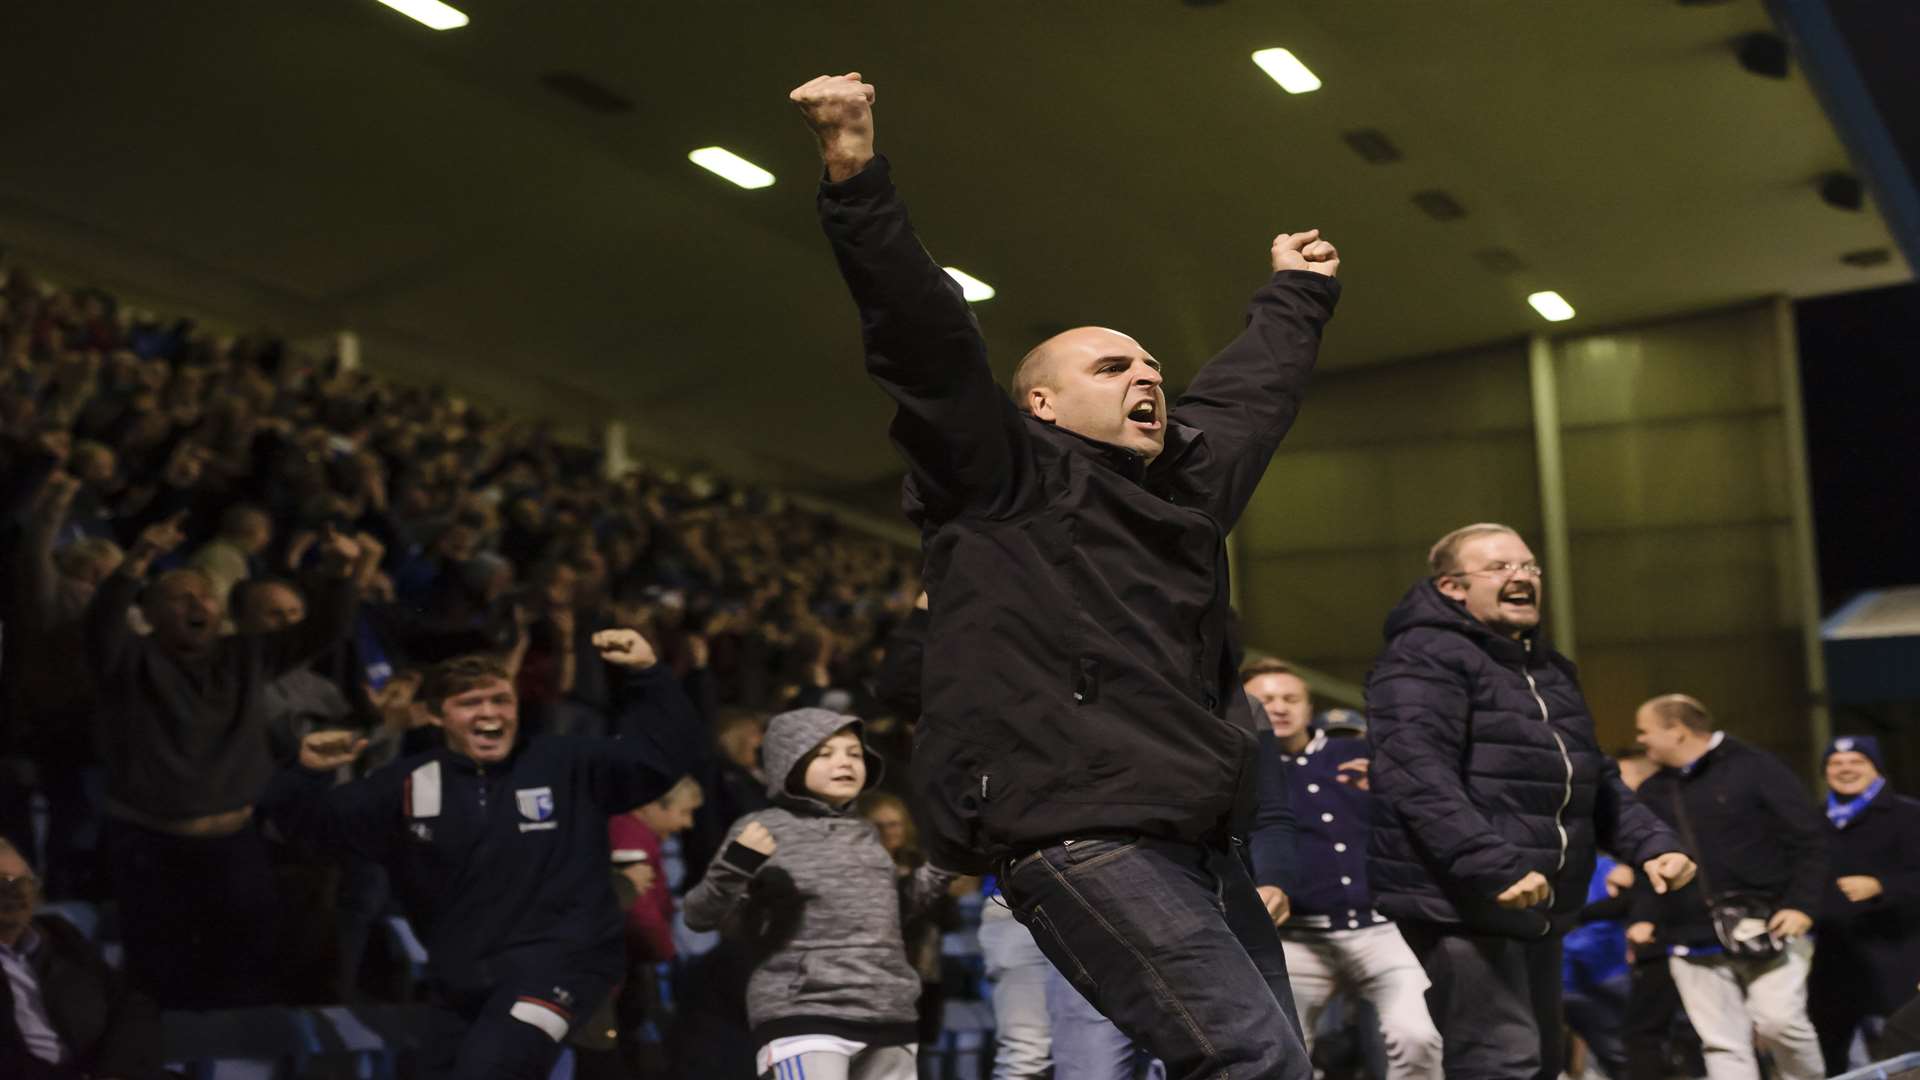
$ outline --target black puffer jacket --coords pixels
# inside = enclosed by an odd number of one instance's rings
[[[1377,910],[1393,919],[1462,925],[1475,932],[1535,938],[1569,928],[1585,899],[1598,847],[1633,865],[1683,847],[1678,838],[1634,798],[1613,761],[1600,750],[1571,662],[1538,641],[1537,631],[1518,641],[1498,635],[1425,580],[1415,585],[1386,620],[1387,646],[1367,681],[1369,736],[1374,748],[1371,781],[1376,803],[1368,869]],[[1549,904],[1524,911],[1501,908],[1494,898],[1533,870],[1548,876],[1554,888]]]
[[[1251,797],[1253,737],[1228,644],[1228,575],[1224,544],[1297,410],[1340,289],[1337,281],[1311,271],[1278,272],[1253,296],[1245,330],[1196,375],[1170,411],[1165,448],[1149,467],[1141,455],[1038,421],[1016,407],[994,380],[981,334],[958,288],[917,240],[883,157],[859,174],[821,189],[820,217],[860,312],[868,372],[898,405],[890,435],[908,462],[907,510],[923,532],[931,612],[925,647],[923,708],[913,755],[914,787],[932,860],[940,866],[981,871],[996,857],[1089,833],[1130,833],[1190,841],[1224,833],[1238,795]]]

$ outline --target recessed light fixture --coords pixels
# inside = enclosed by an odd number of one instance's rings
[[[766,188],[776,182],[773,174],[721,147],[711,146],[690,151],[687,158],[697,165],[743,188],[750,189]]]
[[[377,0],[382,4],[434,30],[450,30],[468,25],[469,19],[466,14],[439,0]]]
[[[1252,53],[1252,60],[1289,94],[1301,94],[1316,90],[1322,86],[1321,80],[1286,48],[1267,48]]]
[[[1542,317],[1551,322],[1558,322],[1572,319],[1575,314],[1573,307],[1555,291],[1541,291],[1529,295],[1528,302]]]
[[[991,286],[959,269],[951,266],[945,268],[946,273],[962,287],[963,298],[969,302],[979,302],[993,298],[997,293]]]

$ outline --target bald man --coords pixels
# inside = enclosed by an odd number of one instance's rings
[[[1004,894],[1050,960],[1096,1008],[1167,1064],[1169,1076],[1305,1077],[1309,1075],[1274,925],[1232,848],[1235,812],[1250,797],[1255,721],[1239,684],[1228,636],[1228,578],[1224,544],[1294,416],[1339,292],[1337,251],[1315,231],[1278,235],[1270,245],[1271,278],[1253,297],[1245,330],[1197,375],[1170,409],[1160,363],[1141,342],[1116,330],[1085,326],[1045,341],[1018,365],[1012,401],[993,381],[982,337],[959,290],[920,244],[874,143],[874,88],[855,74],[816,78],[791,94],[818,140],[826,171],[818,211],[861,317],[868,372],[898,405],[890,434],[907,461],[906,510],[923,531],[930,614],[913,780],[932,859],[947,868],[997,872]]]

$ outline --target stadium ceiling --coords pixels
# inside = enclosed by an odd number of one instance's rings
[[[854,315],[813,218],[814,151],[785,93],[810,75],[858,68],[879,87],[878,133],[930,249],[999,290],[977,309],[1002,374],[1033,341],[1065,325],[1097,322],[1130,331],[1167,364],[1175,384],[1235,331],[1274,232],[1318,226],[1341,247],[1348,292],[1324,354],[1329,367],[1388,361],[1547,331],[1524,298],[1553,288],[1577,308],[1572,332],[1785,294],[1800,297],[1906,281],[1911,276],[1875,206],[1849,211],[1822,201],[1819,179],[1850,168],[1840,141],[1797,68],[1784,80],[1743,71],[1732,43],[1772,27],[1761,1],[1608,3],[1192,2],[919,4],[715,2],[692,4],[464,0],[470,26],[436,34],[369,0],[288,3],[113,1],[16,5],[0,42],[9,116],[0,167],[0,245],[150,302],[301,335],[357,329],[369,366],[435,377],[580,421],[625,418],[644,444],[768,481],[829,493],[880,484],[899,470],[883,436],[888,407],[862,375]],[[715,143],[774,172],[773,187],[742,191],[689,164],[687,152]],[[1272,45],[1291,49],[1325,81],[1315,93],[1286,95],[1248,57]]]

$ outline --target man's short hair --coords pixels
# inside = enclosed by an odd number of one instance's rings
[[[704,798],[704,791],[697,779],[689,774],[680,778],[675,784],[655,800],[655,803],[663,808],[669,808],[679,806],[697,797]]]
[[[1048,375],[1048,357],[1051,351],[1043,342],[1028,352],[1017,365],[1011,379],[1010,388],[1015,404],[1023,411],[1029,411],[1028,401],[1031,390],[1044,382]]]
[[[1263,657],[1246,661],[1240,669],[1239,676],[1243,685],[1257,677],[1265,675],[1292,675],[1305,681],[1303,677],[1287,662],[1274,657]]]
[[[1429,551],[1428,562],[1432,575],[1437,577],[1459,571],[1458,550],[1463,543],[1478,536],[1504,533],[1519,536],[1517,530],[1499,523],[1484,522],[1463,526],[1448,533],[1439,539]]]
[[[305,603],[305,595],[298,585],[287,579],[274,577],[243,579],[235,584],[229,594],[229,614],[236,622],[243,621],[251,598],[256,592],[271,586],[283,588],[293,593]]]
[[[138,602],[143,606],[158,598],[163,590],[172,582],[188,577],[197,578],[205,584],[209,590],[213,587],[212,578],[202,569],[190,566],[172,568],[163,571],[147,582],[142,588],[138,596]]]
[[[257,518],[264,518],[271,524],[271,515],[261,506],[249,503],[239,503],[230,506],[221,514],[219,532],[223,536],[235,536],[245,531],[251,521]]]
[[[82,571],[91,569],[93,565],[104,559],[120,560],[124,558],[123,550],[113,540],[96,537],[87,537],[75,541],[59,549],[54,556],[56,566],[64,574],[72,577]]]
[[[432,713],[440,716],[445,700],[494,681],[504,681],[511,684],[513,679],[505,665],[496,657],[484,654],[474,654],[450,659],[430,667],[423,676],[417,699],[425,704]]]
[[[1682,724],[1695,733],[1704,734],[1713,732],[1716,726],[1712,714],[1699,700],[1688,695],[1673,693],[1654,698],[1644,705],[1666,725]]]

